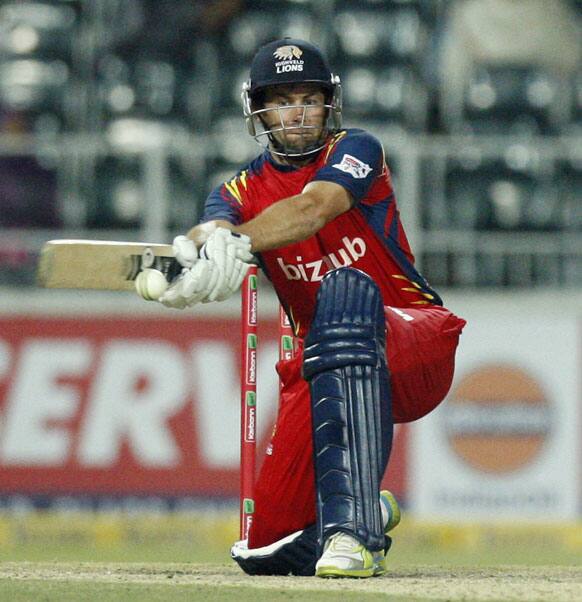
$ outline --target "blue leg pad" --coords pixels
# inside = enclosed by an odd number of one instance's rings
[[[316,477],[318,542],[320,547],[333,532],[343,531],[353,535],[371,550],[382,550],[386,544],[378,500],[380,483],[388,462],[392,438],[391,395],[385,353],[385,321],[382,299],[377,285],[364,273],[353,268],[341,268],[325,274],[318,292],[314,319],[305,342],[303,373],[310,385],[313,428],[314,460]]]

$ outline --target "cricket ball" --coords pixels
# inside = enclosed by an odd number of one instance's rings
[[[144,300],[157,300],[164,294],[167,289],[169,284],[163,273],[158,270],[150,268],[145,268],[137,276],[135,282],[136,291]]]

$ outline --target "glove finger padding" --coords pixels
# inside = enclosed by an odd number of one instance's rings
[[[212,247],[212,253],[209,259],[213,262],[218,273],[218,278],[215,286],[211,291],[205,301],[208,302],[216,300],[223,290],[228,284],[233,268],[232,261],[228,261],[226,240],[223,235],[213,236]],[[210,249],[205,249],[206,252]]]
[[[196,246],[192,240],[185,236],[181,235],[174,238],[173,243],[173,251],[176,259],[183,267],[192,268],[198,259],[198,251]]]
[[[253,258],[251,251],[251,239],[246,235],[233,232],[225,228],[217,228],[208,238],[206,242],[200,250],[200,257],[217,260],[216,254],[220,249],[217,242],[221,240],[225,248],[230,248],[235,251],[229,255],[233,259],[238,259],[244,262],[251,262]]]
[[[223,274],[213,260],[200,260],[200,262],[208,263],[211,269],[207,272],[204,287],[203,294],[200,300],[205,303],[216,300],[222,288],[224,280]]]
[[[184,268],[181,274],[175,278],[166,291],[158,300],[162,304],[167,307],[177,309],[184,309],[186,306],[185,297],[182,295],[183,281],[185,273],[188,272],[188,268]]]
[[[227,299],[238,290],[248,270],[247,262],[252,260],[253,256],[250,251],[251,247],[251,242],[248,236],[235,233],[225,228],[217,228],[208,238],[206,242],[200,250],[200,257],[211,260],[215,263],[219,273],[216,286],[202,302],[219,301]]]
[[[233,295],[240,287],[251,265],[236,259],[231,280],[226,287],[225,285],[216,298],[217,301],[222,301],[227,299]]]

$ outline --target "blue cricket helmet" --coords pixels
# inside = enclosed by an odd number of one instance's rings
[[[249,132],[261,146],[268,147],[276,154],[288,157],[301,157],[314,153],[323,147],[323,139],[315,146],[306,147],[302,152],[290,152],[282,147],[272,135],[274,131],[266,129],[261,115],[265,110],[261,107],[263,90],[272,86],[311,83],[321,86],[326,96],[325,105],[327,113],[325,132],[329,133],[341,129],[341,85],[339,77],[332,73],[320,49],[312,43],[300,39],[287,37],[267,43],[258,50],[251,64],[249,80],[243,84],[242,96],[244,116]],[[261,131],[256,130],[258,125]]]
[[[316,83],[329,90],[333,89],[334,83],[331,71],[321,51],[312,43],[293,38],[284,38],[269,43],[260,48],[253,59],[250,70],[250,90],[251,97],[256,91],[269,86],[299,83]]]

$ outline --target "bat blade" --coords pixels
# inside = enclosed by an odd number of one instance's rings
[[[40,287],[52,288],[96,289],[118,291],[134,291],[134,281],[138,273],[144,268],[154,268],[160,270],[170,282],[181,271],[181,267],[175,259],[171,245],[127,242],[80,240],[54,240],[46,242],[42,249],[37,270],[37,281]]]

